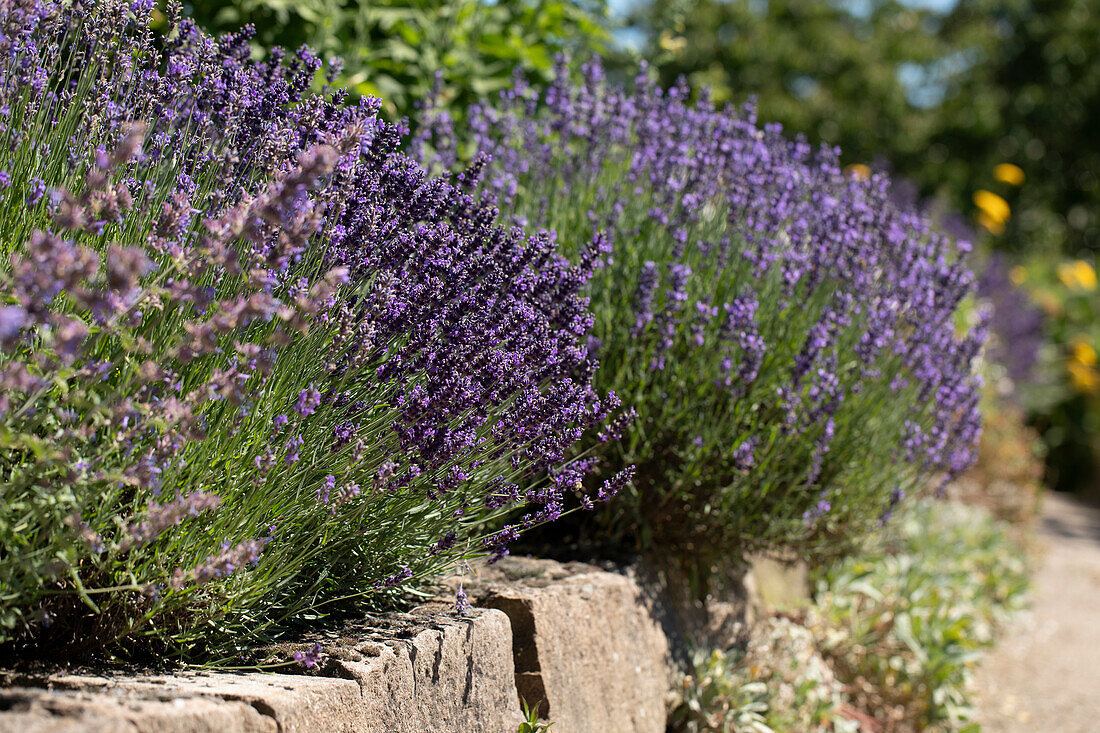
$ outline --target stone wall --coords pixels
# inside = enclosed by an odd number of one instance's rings
[[[509,620],[496,610],[476,610],[463,619],[428,613],[388,616],[385,624],[352,626],[320,638],[325,660],[309,674],[250,672],[177,672],[168,674],[57,673],[46,675],[8,675],[0,694],[0,730],[24,733],[54,731],[108,731],[186,733],[202,731],[278,731],[283,733],[333,731],[464,731],[493,733],[516,729],[521,719],[515,689]]]
[[[521,722],[520,699],[540,707],[540,713],[554,722],[553,733],[578,733],[613,730],[623,733],[664,733],[668,707],[673,701],[684,637],[705,626],[732,640],[747,605],[717,604],[720,614],[703,604],[688,608],[646,573],[606,571],[586,564],[508,558],[492,568],[480,567],[461,579],[477,608],[461,618],[438,605],[369,619],[275,650],[289,660],[295,650],[321,643],[322,662],[310,670],[294,664],[272,672],[195,671],[145,674],[75,671],[29,674],[8,671],[0,675],[0,730],[21,733],[71,732],[188,733],[203,731],[311,731],[514,733]]]

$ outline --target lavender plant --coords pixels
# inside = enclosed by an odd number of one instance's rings
[[[953,324],[957,304],[972,291],[972,277],[959,257],[968,247],[936,232],[919,213],[891,201],[889,181],[879,174],[862,181],[841,171],[836,151],[785,138],[777,125],[758,126],[752,109],[716,109],[703,94],[696,104],[685,86],[657,89],[643,70],[629,90],[607,83],[599,63],[590,63],[574,84],[565,65],[543,95],[519,81],[495,103],[469,109],[470,149],[459,147],[444,115],[429,118],[416,142],[415,154],[445,168],[473,155],[490,159],[481,195],[515,223],[546,228],[580,269],[595,271],[587,287],[596,323],[587,347],[603,365],[596,384],[615,391],[638,416],[630,426],[619,420],[603,437],[625,430],[622,443],[608,442],[602,452],[612,464],[637,464],[633,485],[600,513],[609,536],[647,550],[700,559],[704,563],[753,550],[820,556],[838,552],[888,514],[900,496],[926,479],[946,479],[969,465],[980,428],[978,381],[971,368],[982,342],[982,327],[960,335]]]
[[[0,386],[0,641],[14,648],[64,649],[68,653],[132,655],[149,650],[207,659],[333,609],[389,604],[465,556],[502,553],[522,528],[557,517],[567,484],[539,476],[582,478],[587,464],[570,460],[571,447],[617,404],[591,386],[594,366],[583,343],[592,322],[579,291],[588,275],[555,254],[552,240],[496,225],[493,211],[469,194],[476,170],[452,181],[430,178],[398,151],[404,130],[376,119],[377,99],[345,107],[343,91],[309,92],[322,63],[307,48],[251,62],[248,29],[214,40],[169,8],[170,31],[159,46],[149,29],[153,1],[67,3],[21,0],[0,6]],[[524,506],[527,514],[504,527],[497,519]]]

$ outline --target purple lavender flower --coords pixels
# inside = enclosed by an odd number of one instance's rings
[[[376,479],[381,484],[385,484],[396,475],[397,464],[390,460],[386,460],[376,473]]]
[[[317,491],[318,501],[327,504],[336,485],[335,475],[329,474],[325,477],[324,481]]]
[[[124,551],[138,548],[154,540],[170,527],[177,526],[189,517],[194,517],[206,511],[215,509],[221,505],[221,499],[217,496],[198,491],[186,496],[177,496],[174,500],[163,503],[149,502],[142,520],[131,523],[126,529],[124,538],[120,544],[120,550]]]
[[[179,568],[174,571],[170,579],[170,585],[177,591],[184,589],[189,585],[202,585],[216,579],[223,578],[247,567],[258,563],[264,547],[271,538],[263,538],[259,540],[244,541],[232,547],[227,541],[219,554],[209,556],[204,563],[186,572]]]
[[[896,508],[905,498],[905,491],[897,486],[891,493],[888,506],[883,511],[879,518],[878,525],[882,526],[886,525],[891,519]]]
[[[381,581],[378,585],[383,588],[392,588],[398,586],[406,580],[412,577],[412,570],[408,566],[404,566],[396,573]]]
[[[733,451],[732,458],[735,468],[742,471],[747,471],[751,469],[755,462],[755,457],[758,441],[757,436],[752,436],[739,443]]]
[[[28,321],[28,315],[25,309],[17,305],[0,306],[0,343],[7,343],[14,340],[24,326]]]
[[[349,502],[361,493],[361,488],[357,483],[349,481],[340,486],[335,503],[343,505]]]
[[[468,615],[471,609],[471,607],[466,592],[460,583],[456,593],[455,612],[460,618]]]
[[[75,528],[80,538],[94,556],[102,553],[107,549],[100,534],[95,531],[79,514],[75,514],[66,521],[70,526]]]
[[[1009,276],[1009,267],[1003,255],[997,253],[991,259],[977,281],[977,294],[992,306],[991,339],[988,348],[989,357],[1004,364],[1012,381],[1018,385],[1029,382],[1038,363],[1040,350],[1045,340],[1043,314],[1030,300],[1027,294],[1012,282]]]
[[[26,197],[26,202],[28,206],[36,206],[42,199],[46,192],[46,184],[41,178],[34,178],[29,181],[28,187],[28,193]]]
[[[822,497],[814,507],[803,514],[803,519],[806,523],[811,524],[823,517],[832,509],[831,503]]]
[[[292,464],[300,460],[300,449],[305,443],[304,439],[299,435],[295,434],[287,441],[286,448],[286,453],[284,459],[285,463]]]
[[[652,261],[646,261],[643,265],[639,277],[634,301],[635,321],[632,332],[636,335],[641,333],[649,323],[653,321],[654,315],[652,310],[659,277],[656,263]]]
[[[349,422],[345,422],[336,426],[333,433],[333,446],[334,450],[351,442],[354,438],[358,427],[355,423]]]
[[[319,642],[315,642],[310,648],[304,651],[296,651],[293,656],[294,659],[297,663],[306,668],[312,668],[317,665],[321,661],[323,654],[322,646]]]
[[[306,417],[310,415],[314,412],[321,402],[321,393],[315,387],[311,386],[301,391],[296,402],[295,409],[299,416]]]
[[[633,481],[635,474],[635,470],[632,465],[620,471],[611,478],[605,481],[598,492],[597,497],[600,501],[609,501],[618,494],[620,490]]]
[[[597,438],[599,442],[604,443],[620,439],[629,427],[639,417],[636,411],[632,406],[625,411],[611,420],[605,428],[598,433]]]

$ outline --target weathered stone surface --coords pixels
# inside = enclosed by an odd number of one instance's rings
[[[119,689],[84,692],[72,690],[47,690],[31,688],[7,688],[0,693],[0,729],[21,733],[199,733],[207,731],[224,731],[228,733],[274,733],[277,729],[276,722],[245,703],[221,700],[176,698],[171,700],[145,699],[139,695]]]
[[[244,703],[275,722],[279,730],[288,733],[323,730],[330,731],[359,731],[372,729],[361,725],[364,718],[360,690],[356,684],[349,680],[288,674],[250,672],[246,673],[188,673],[157,677],[134,676],[110,679],[111,686],[141,697],[202,702],[203,697]]]
[[[553,721],[557,733],[584,733],[607,730],[663,733],[666,726],[666,698],[676,678],[669,641],[642,588],[629,577],[577,563],[562,565],[548,561],[514,559],[494,567],[470,583],[479,606],[503,610],[512,622],[513,646],[519,693],[529,704],[543,702],[542,714]],[[501,572],[508,580],[501,583]]]
[[[360,683],[367,718],[380,726],[378,730],[425,731],[429,730],[498,732],[516,729],[521,721],[515,686],[511,630],[508,618],[498,610],[478,609],[465,618],[445,617],[423,628],[412,627],[405,640],[365,641],[350,648],[336,663],[343,674]]]
[[[311,675],[250,672],[182,672],[164,675],[85,675],[59,674],[20,681],[40,686],[0,688],[0,730],[22,733],[85,731],[97,733],[193,733],[213,731],[233,733],[308,732],[420,733],[427,730],[466,733],[515,731],[520,721],[511,651],[510,625],[503,612],[479,609],[463,619],[440,614],[397,614],[348,627],[323,638],[325,661]]]

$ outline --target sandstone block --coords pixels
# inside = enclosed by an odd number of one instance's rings
[[[399,641],[366,641],[353,646],[337,663],[343,675],[360,683],[367,720],[375,721],[379,731],[462,731],[491,733],[516,730],[521,721],[515,684],[511,629],[508,618],[499,610],[477,609],[465,618],[437,617],[435,622],[419,628],[415,626]]]
[[[564,567],[547,561],[511,561],[505,568],[513,582],[473,584],[479,606],[500,609],[511,619],[518,692],[531,706],[541,702],[541,715],[553,721],[557,733],[583,733],[606,730],[663,733],[666,726],[666,699],[676,675],[668,639],[641,588],[629,577],[574,563]]]

